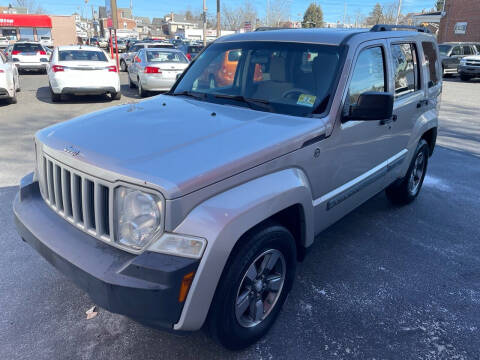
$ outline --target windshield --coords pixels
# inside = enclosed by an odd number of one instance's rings
[[[175,52],[161,51],[150,50],[146,52],[147,56],[147,60],[148,62],[159,63],[188,63],[188,61],[183,54]]]
[[[448,55],[449,50],[453,47],[450,45],[439,45],[439,51],[441,55]]]
[[[296,43],[252,42],[237,42],[213,44],[197,58],[175,88],[172,95],[189,95],[203,100],[222,104],[226,103],[250,107],[256,110],[266,111],[298,116],[310,116],[314,113],[321,113],[326,110],[332,91],[333,81],[338,70],[340,61],[340,47],[334,46]]]
[[[108,61],[104,53],[99,51],[76,50],[64,50],[59,52],[59,61],[101,61],[105,62]]]

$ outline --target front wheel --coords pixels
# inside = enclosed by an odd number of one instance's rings
[[[404,205],[413,202],[418,195],[420,191],[426,174],[429,155],[429,147],[427,142],[422,138],[417,146],[416,151],[405,177],[395,182],[388,187],[387,186],[386,193],[387,197],[393,204]]]
[[[467,75],[460,75],[461,80],[463,81],[467,81],[471,80],[472,77]]]
[[[295,241],[291,233],[285,227],[275,224],[270,224],[260,228],[247,236],[239,247],[233,251],[221,277],[211,306],[207,323],[208,328],[213,338],[227,348],[233,350],[242,349],[257,341],[266,334],[275,321],[290,290],[294,281],[296,265],[296,250]]]

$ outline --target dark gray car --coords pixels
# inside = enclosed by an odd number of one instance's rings
[[[443,75],[455,74],[458,73],[458,68],[461,59],[467,56],[475,55],[479,53],[477,45],[470,43],[443,43],[439,45],[439,49],[441,58]]]

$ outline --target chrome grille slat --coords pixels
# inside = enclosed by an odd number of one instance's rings
[[[42,194],[46,203],[63,218],[69,221],[78,228],[92,235],[100,240],[113,243],[114,236],[113,231],[113,199],[113,185],[105,181],[83,173],[63,164],[47,155],[43,153],[43,173],[39,178],[40,186],[45,190]]]

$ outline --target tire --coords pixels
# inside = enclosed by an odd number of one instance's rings
[[[134,89],[136,87],[135,83],[131,80],[130,75],[128,75],[129,81],[129,87],[130,89]]]
[[[138,89],[138,93],[141,98],[144,98],[148,96],[148,92],[145,90],[144,90],[140,79],[138,79],[138,86],[137,84]]]
[[[61,100],[61,94],[56,94],[54,93],[52,87],[51,89],[51,85],[50,87],[51,101],[54,103],[60,102]]]
[[[386,188],[386,194],[388,199],[393,203],[399,205],[405,205],[414,201],[420,192],[427,171],[429,155],[429,147],[427,143],[424,139],[421,139],[416,149],[415,155],[413,157],[408,170],[404,178],[398,180]]]
[[[284,227],[274,223],[270,223],[255,230],[246,236],[239,247],[234,249],[224,269],[211,305],[206,325],[211,336],[222,345],[231,350],[238,350],[253,344],[266,334],[275,321],[292,286],[295,277],[296,263],[296,250],[295,241],[291,233]],[[258,280],[262,261],[267,258],[272,260],[277,257],[269,274],[264,280]],[[244,301],[243,313],[238,305],[243,297]],[[274,304],[270,309],[265,310],[265,303]],[[258,309],[263,309],[258,312],[260,320],[252,318],[257,314]],[[268,286],[276,287],[278,291],[270,291]],[[251,306],[259,303],[260,308]],[[248,278],[255,278],[254,283]],[[251,270],[252,265],[256,270]],[[270,278],[270,284],[266,279]]]
[[[117,100],[121,100],[122,95],[121,92],[113,92],[115,93],[110,93],[110,97],[111,101]]]
[[[472,77],[467,75],[460,75],[461,80],[463,81],[467,81],[471,80]]]
[[[127,67],[125,61],[120,61],[120,67],[122,72],[126,72],[127,71]]]
[[[17,98],[17,94],[16,91],[14,91],[14,95],[10,98],[8,98],[7,102],[10,104],[17,104],[18,100]]]

